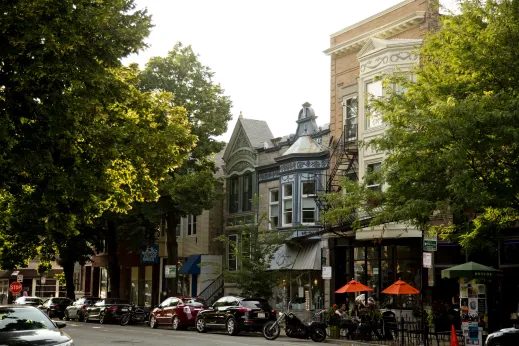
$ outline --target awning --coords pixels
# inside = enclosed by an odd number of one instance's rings
[[[201,262],[201,255],[192,255],[188,257],[188,258],[180,269],[179,272],[180,274],[184,274],[199,275],[200,273],[200,269],[199,265]]]
[[[402,225],[394,224],[390,224],[385,226],[385,230],[380,227],[367,227],[361,230],[355,231],[355,239],[358,240],[388,239],[409,238],[421,238],[423,233],[419,230],[412,228],[406,228]]]
[[[270,266],[270,270],[321,270],[321,242],[315,242],[297,245],[293,245],[285,244],[281,246],[275,254]]]

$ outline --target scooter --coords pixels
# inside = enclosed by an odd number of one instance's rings
[[[140,323],[144,323],[147,319],[147,314],[141,309],[132,304],[128,306],[126,313],[123,308],[124,315],[120,317],[120,325],[124,326],[130,324]]]
[[[288,311],[286,312],[280,312],[277,320],[268,322],[263,326],[263,335],[268,340],[275,340],[280,334],[281,324],[285,323],[285,332],[288,338],[311,339],[315,342],[323,342],[326,338],[326,323],[314,321],[309,323],[304,323],[296,316]]]

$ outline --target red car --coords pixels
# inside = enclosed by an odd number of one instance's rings
[[[199,311],[203,310],[208,308],[207,304],[203,299],[190,297],[170,297],[164,301],[150,313],[149,324],[151,328],[156,328],[160,325],[170,325],[175,330],[188,328],[195,325],[195,321]]]

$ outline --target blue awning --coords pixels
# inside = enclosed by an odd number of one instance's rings
[[[199,275],[200,273],[200,269],[199,265],[201,262],[201,255],[190,255],[184,264],[180,269],[179,272],[180,274],[184,274]]]

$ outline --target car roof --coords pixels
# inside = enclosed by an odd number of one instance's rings
[[[0,305],[0,308],[8,308],[25,309],[34,309],[39,310],[39,309],[33,306],[27,305],[12,305],[8,304],[6,305]]]
[[[40,297],[34,296],[25,296],[21,297],[16,298],[18,299],[41,299]]]

